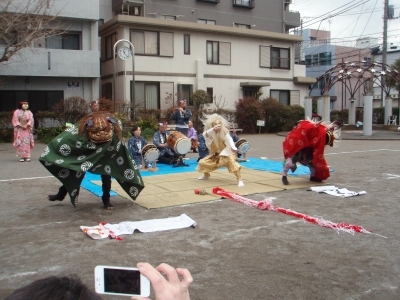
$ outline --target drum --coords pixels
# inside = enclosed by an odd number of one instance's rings
[[[172,131],[168,137],[167,142],[168,146],[172,149],[177,153],[181,155],[188,153],[191,148],[191,140],[185,136],[185,135],[180,132],[176,131]]]
[[[246,140],[242,138],[237,141],[235,145],[238,150],[238,153],[241,154],[245,154],[250,148],[250,143]]]
[[[146,161],[151,162],[158,160],[160,152],[154,144],[146,144],[142,149],[142,156]]]

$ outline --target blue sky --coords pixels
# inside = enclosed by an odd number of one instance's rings
[[[299,11],[303,20],[304,28],[308,28],[326,30],[330,30],[333,43],[347,41],[348,46],[352,46],[357,38],[367,36],[379,38],[379,43],[382,43],[383,29],[383,14],[384,0],[337,0],[333,1],[329,0],[293,0],[289,8],[293,11]],[[394,16],[397,18],[388,21],[388,41],[400,45],[400,20],[399,16],[400,10],[400,0],[389,0],[389,5],[394,5]],[[348,10],[332,17],[328,16],[338,13],[343,10]]]

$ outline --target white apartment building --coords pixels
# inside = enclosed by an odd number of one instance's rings
[[[316,79],[305,77],[305,66],[294,64],[293,55],[293,47],[302,37],[280,33],[190,22],[164,20],[155,18],[145,18],[120,14],[114,17],[99,28],[102,42],[101,66],[103,93],[110,96],[116,93],[116,99],[129,103],[133,101],[138,105],[148,108],[167,108],[166,95],[171,94],[179,98],[189,99],[193,92],[199,89],[205,90],[216,99],[223,99],[227,104],[224,108],[232,109],[238,100],[247,96],[265,97],[272,96],[287,105],[303,105],[303,98],[308,95],[307,86]],[[134,45],[134,73],[131,60],[122,60],[116,57],[116,70],[114,70],[114,62],[112,46],[120,39],[129,40]],[[116,89],[113,90],[113,74],[118,74],[116,81]],[[133,76],[135,80],[135,97],[133,97],[132,86]],[[125,46],[120,43],[118,47]]]
[[[11,111],[15,109],[21,100],[29,100],[30,108],[33,112],[50,110],[51,106],[63,99],[74,96],[80,96],[87,100],[99,98],[100,57],[98,37],[99,0],[59,0],[55,1],[48,1],[49,5],[48,11],[49,15],[56,15],[63,25],[61,29],[66,30],[63,35],[49,38],[35,43],[32,48],[23,49],[8,62],[0,65],[0,76],[5,79],[0,86],[0,111]],[[25,0],[14,0],[13,4],[17,11],[27,3]],[[0,52],[2,47],[0,44]]]

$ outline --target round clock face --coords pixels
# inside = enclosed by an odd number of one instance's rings
[[[132,55],[132,50],[131,52],[130,48],[124,46],[124,47],[119,48],[118,53],[118,55],[121,60],[125,60],[129,59]]]

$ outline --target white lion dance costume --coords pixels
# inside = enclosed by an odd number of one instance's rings
[[[205,124],[203,135],[205,139],[207,148],[209,149],[210,154],[199,161],[196,170],[205,174],[197,179],[202,180],[206,180],[210,178],[210,172],[214,171],[222,167],[227,167],[228,171],[236,176],[238,182],[238,186],[244,186],[241,176],[241,166],[236,161],[237,149],[229,133],[229,125],[228,121],[218,114],[214,114],[210,115],[205,115],[203,122]]]

